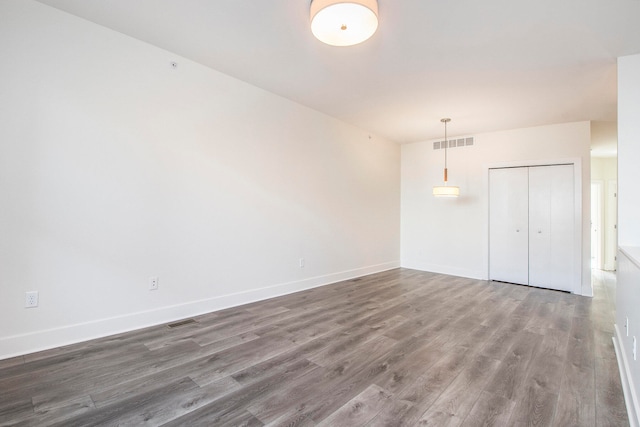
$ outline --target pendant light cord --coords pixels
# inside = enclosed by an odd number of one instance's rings
[[[445,138],[444,142],[445,146],[445,158],[444,177],[444,181],[445,185],[446,185],[448,181],[447,160],[447,153],[449,142],[448,144],[447,133],[447,123],[452,119],[448,118],[444,118],[440,120],[443,122],[445,126]]]
[[[448,147],[447,130],[447,121],[444,122],[445,126],[445,169],[445,182],[447,182],[447,153]]]

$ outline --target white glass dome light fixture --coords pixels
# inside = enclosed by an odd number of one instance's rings
[[[448,183],[447,156],[448,141],[447,138],[447,123],[452,120],[449,118],[442,118],[441,121],[445,126],[444,151],[445,155],[444,172],[444,186],[433,186],[433,195],[437,197],[459,197],[459,187],[455,186],[449,186]]]
[[[358,44],[368,39],[376,32],[378,25],[378,7],[377,0],[312,0],[310,8],[311,31],[317,39],[329,45],[336,46],[349,46]]]

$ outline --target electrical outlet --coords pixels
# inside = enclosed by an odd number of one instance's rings
[[[634,335],[633,340],[633,350],[632,348],[633,359],[634,361],[637,360],[637,345],[636,338]]]
[[[38,291],[29,291],[31,292],[26,292],[26,296],[25,305],[26,308],[33,308],[38,306],[38,302],[39,298]]]
[[[149,278],[149,290],[157,290],[158,288],[158,282],[159,280],[157,276],[153,276]]]
[[[625,325],[626,335],[628,338],[629,334],[629,320],[627,316],[626,318]]]
[[[304,258],[300,258],[299,261],[299,266],[300,268],[304,268],[305,264],[305,260]]]

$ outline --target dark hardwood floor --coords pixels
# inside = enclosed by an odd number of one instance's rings
[[[628,426],[612,339],[614,318],[614,275],[596,274],[594,299],[553,291],[402,269],[390,271],[197,317],[194,322],[172,327],[164,325],[7,360],[0,361],[0,425],[65,426],[109,425],[230,426],[405,426],[494,425],[517,426]]]

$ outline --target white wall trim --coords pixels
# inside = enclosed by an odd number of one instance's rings
[[[405,268],[431,272],[441,274],[475,279],[482,280],[486,280],[482,271],[478,271],[471,269],[428,263],[414,262],[408,261],[403,263],[402,267]]]
[[[584,265],[583,249],[582,245],[583,241],[583,213],[582,205],[583,201],[582,188],[582,159],[578,157],[573,157],[569,158],[562,158],[542,160],[521,160],[491,163],[483,165],[484,173],[484,186],[489,192],[489,170],[492,169],[518,167],[545,166],[564,164],[572,164],[574,167],[574,192],[575,196],[574,205],[574,215],[576,226],[576,230],[574,242],[574,274],[576,278],[573,285],[574,293],[585,296],[593,296],[593,291],[589,277],[588,283],[583,273]],[[487,219],[486,226],[484,230],[484,238],[487,245],[483,255],[485,268],[485,277],[490,278],[489,269],[489,208],[491,208],[487,202]]]
[[[0,360],[26,354],[81,342],[89,340],[157,325],[212,312],[227,308],[276,297],[388,270],[400,267],[400,261],[393,261],[384,263],[300,280],[202,300],[140,312],[55,328],[0,338]]]
[[[629,419],[630,427],[638,427],[640,423],[639,417],[640,413],[640,406],[638,403],[638,398],[636,392],[636,388],[633,381],[624,349],[623,341],[620,339],[621,335],[617,324],[614,324],[615,334],[613,338],[612,337],[618,364],[625,402]]]

